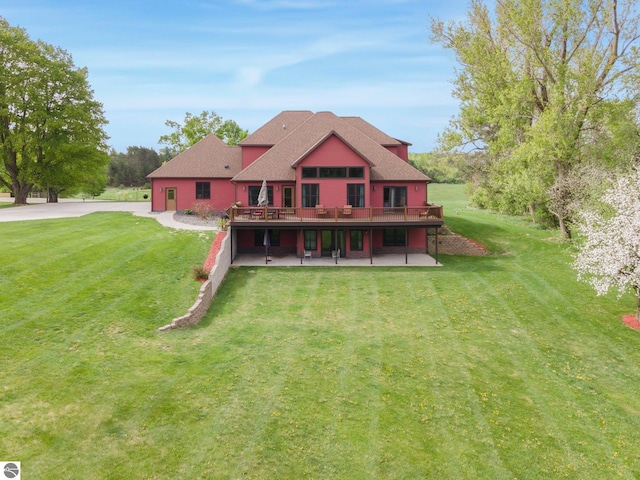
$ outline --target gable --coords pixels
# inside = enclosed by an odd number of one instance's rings
[[[368,166],[372,165],[342,139],[332,132],[329,136],[324,139],[312,150],[293,165],[297,167],[301,165],[330,166]]]

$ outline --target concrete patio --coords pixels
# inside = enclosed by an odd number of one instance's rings
[[[408,254],[406,264],[404,254],[382,254],[374,255],[372,264],[370,258],[357,259],[353,258],[339,258],[337,264],[335,258],[328,257],[305,259],[301,262],[300,258],[293,255],[281,256],[270,255],[271,261],[265,262],[265,254],[239,254],[233,261],[232,266],[259,266],[282,267],[399,267],[441,267],[442,263],[436,263],[435,259],[429,255],[423,254]]]

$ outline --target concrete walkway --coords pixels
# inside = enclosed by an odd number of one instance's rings
[[[127,202],[83,200],[77,199],[62,199],[57,203],[47,203],[42,199],[29,199],[30,205],[20,206],[0,209],[0,222],[49,219],[60,218],[78,217],[97,212],[114,212],[118,211],[129,212],[137,216],[154,218],[165,227],[184,230],[217,230],[217,227],[193,225],[175,221],[173,217],[174,212],[151,212],[151,202]],[[0,201],[13,202],[12,198],[0,198]]]

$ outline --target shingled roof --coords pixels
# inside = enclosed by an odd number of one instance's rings
[[[249,135],[238,144],[241,146],[273,146],[297,128],[314,114],[310,111],[283,111],[253,133]]]
[[[339,117],[330,112],[283,112],[254,134],[244,140],[241,144],[255,135],[257,136],[249,141],[251,145],[274,145],[250,165],[232,178],[232,181],[295,181],[294,166],[307,156],[329,137],[335,135],[355,152],[371,164],[371,181],[430,181],[431,179],[388,150],[382,145],[399,145],[403,143],[387,135],[358,117]],[[300,126],[290,128],[284,119],[298,121]],[[278,142],[271,143],[277,136],[282,136]],[[374,135],[375,139],[366,134]]]
[[[242,169],[241,148],[237,146],[228,146],[213,133],[206,137],[175,157],[171,160],[148,175],[147,178],[231,178],[239,173]]]

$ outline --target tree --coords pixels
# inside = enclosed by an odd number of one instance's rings
[[[57,201],[58,193],[76,188],[83,184],[95,183],[98,177],[105,175],[108,159],[105,143],[107,137],[102,127],[106,124],[101,104],[93,100],[93,93],[88,83],[86,69],[76,68],[70,55],[63,50],[39,41],[32,41],[23,29],[11,26],[0,16],[0,183],[9,188],[14,195],[16,204],[25,204],[29,193],[34,186],[47,189],[50,201]]]
[[[636,170],[633,174],[621,177],[603,196],[604,211],[583,211],[579,229],[586,238],[576,257],[572,267],[578,272],[578,279],[588,281],[595,289],[598,295],[606,294],[611,288],[617,288],[619,297],[629,289],[634,290],[637,300],[636,317],[640,322],[640,170]]]
[[[165,121],[165,125],[173,129],[172,133],[161,136],[158,143],[169,145],[173,156],[180,153],[204,138],[209,134],[213,133],[229,145],[235,145],[248,135],[248,130],[243,130],[232,120],[223,121],[221,117],[214,112],[203,111],[199,116],[194,116],[188,112],[185,114],[185,118],[183,124],[170,120]]]
[[[153,171],[161,166],[162,163],[158,154],[155,150],[149,148],[134,146],[129,146],[126,153],[119,153],[114,150],[110,153],[111,161],[109,164],[109,185],[114,186],[124,185],[131,186],[143,186],[147,181],[146,176]]]
[[[609,103],[624,95],[625,90],[639,70],[640,51],[637,47],[639,35],[635,0],[612,1],[598,0],[497,0],[494,17],[480,0],[472,0],[466,22],[458,24],[432,20],[432,39],[454,52],[461,68],[456,77],[454,94],[461,102],[460,112],[440,138],[446,148],[470,143],[491,154],[487,191],[497,204],[511,211],[542,206],[548,210],[547,190],[584,160],[584,149],[593,143],[593,128]],[[556,216],[561,232],[570,237],[570,220],[556,209]]]

